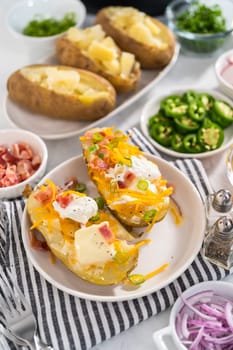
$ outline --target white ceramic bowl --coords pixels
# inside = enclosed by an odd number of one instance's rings
[[[221,90],[227,95],[231,98],[233,98],[233,49],[232,49],[228,51],[227,51],[218,57],[218,58],[215,64],[215,71]]]
[[[27,184],[34,186],[40,179],[44,175],[46,168],[47,164],[48,154],[47,148],[44,142],[40,137],[33,133],[24,130],[18,129],[4,129],[0,131],[0,146],[3,145],[8,146],[6,147],[11,148],[12,144],[17,143],[24,143],[28,144],[31,148],[34,154],[40,155],[41,163],[39,167],[33,175],[24,181],[12,186],[4,187],[0,187],[0,199],[9,199],[16,198],[22,195],[22,192]]]
[[[229,148],[233,141],[233,123],[228,128],[224,129],[224,141],[222,145],[218,148],[214,150],[200,153],[184,153],[178,152],[168,147],[164,146],[160,144],[151,137],[149,132],[148,125],[150,117],[158,113],[162,99],[171,95],[181,95],[187,91],[192,90],[201,93],[205,93],[209,94],[216,99],[222,100],[226,102],[233,108],[233,101],[231,100],[221,93],[214,90],[210,90],[203,88],[194,88],[191,86],[186,86],[176,90],[169,91],[165,94],[157,94],[148,101],[145,105],[142,111],[140,122],[141,129],[143,133],[150,141],[155,147],[159,151],[170,156],[178,158],[198,158],[198,159],[210,157],[220,153],[224,151]]]
[[[169,350],[169,349],[164,341],[166,337],[171,337],[174,344],[176,345],[173,349],[182,350],[187,350],[187,347],[182,344],[180,340],[176,331],[176,327],[175,323],[176,317],[179,312],[184,304],[180,296],[173,306],[171,312],[169,320],[169,326],[157,331],[153,334],[153,338],[157,349],[164,350]],[[212,291],[219,295],[227,298],[232,300],[233,296],[233,283],[221,281],[210,281],[206,282],[202,282],[195,285],[191,287],[181,294],[184,298],[188,298],[198,293],[208,291]]]
[[[86,17],[86,8],[84,4],[79,0],[23,0],[25,1],[16,2],[14,6],[10,8],[6,16],[6,23],[9,30],[17,39],[21,39],[24,43],[29,46],[33,49],[36,45],[40,45],[40,49],[45,48],[53,48],[56,39],[64,33],[61,33],[56,35],[44,37],[34,37],[25,35],[21,32],[25,26],[38,15],[44,18],[51,18],[62,19],[65,14],[69,12],[75,13],[77,22],[75,27],[81,27],[83,24]]]

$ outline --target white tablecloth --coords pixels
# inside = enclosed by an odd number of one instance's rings
[[[132,105],[126,112],[122,112],[122,122],[116,126],[126,131],[130,127],[138,124],[142,108],[145,103],[150,97],[162,92],[170,93],[169,90],[189,87],[195,88],[202,87],[210,89],[218,89],[217,82],[214,71],[214,64],[220,52],[208,57],[204,56],[185,55],[181,52],[177,62],[173,68],[169,73],[149,94]],[[12,127],[4,117],[3,107],[6,90],[6,80],[11,72],[24,65],[35,62],[48,53],[44,52],[42,47],[37,51],[30,52],[24,45],[24,44],[12,36],[7,30],[5,24],[5,15],[8,7],[17,0],[0,0],[0,23],[2,23],[0,34],[0,129]],[[94,350],[140,350],[144,349],[149,350],[155,349],[152,339],[152,335],[154,331],[167,325],[169,317],[169,310],[168,310],[154,317],[108,341],[97,346]],[[80,153],[81,150],[78,137],[73,137],[69,139],[50,141],[46,141],[49,152],[48,170],[65,160]],[[209,177],[210,183],[215,190],[222,188],[227,188],[232,191],[232,187],[227,179],[225,161],[226,151],[217,156],[207,158],[202,161]],[[223,47],[222,51],[232,48],[233,39]],[[233,282],[233,275],[227,278]],[[171,343],[171,350],[175,350],[173,345]]]

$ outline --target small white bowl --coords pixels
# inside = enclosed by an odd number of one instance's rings
[[[54,35],[45,37],[35,37],[24,35],[22,32],[24,27],[36,16],[40,16],[43,18],[49,18],[62,19],[66,13],[70,13],[71,12],[75,13],[77,22],[75,27],[81,27],[83,24],[86,17],[86,8],[84,4],[79,0],[23,0],[25,1],[18,2],[12,7],[11,7],[6,15],[6,24],[8,29],[17,39],[21,39],[29,48],[34,49],[38,44],[38,50],[45,49],[43,48],[50,49],[49,48],[53,49],[56,39],[64,33]]]
[[[169,349],[164,341],[166,337],[171,337],[175,345],[175,349],[183,350],[187,350],[188,348],[182,344],[176,330],[176,317],[179,312],[182,308],[184,304],[180,296],[176,301],[172,308],[170,315],[169,322],[169,326],[157,331],[153,334],[153,338],[155,345],[156,343],[156,348],[165,350],[169,350]],[[232,300],[233,296],[233,283],[221,281],[208,281],[206,282],[202,282],[195,285],[187,289],[182,295],[185,299],[193,296],[201,292],[212,291],[217,294],[226,298]]]
[[[227,95],[231,98],[233,98],[233,49],[232,49],[228,51],[227,51],[220,56],[217,60],[215,64],[215,71],[221,90]],[[229,79],[231,73],[231,84],[229,80]]]
[[[142,110],[140,121],[140,126],[143,133],[148,139],[155,147],[159,151],[172,157],[181,158],[196,158],[200,159],[214,156],[224,151],[232,145],[233,139],[233,123],[227,128],[224,129],[224,141],[222,145],[218,148],[214,150],[210,151],[206,151],[201,153],[184,153],[178,152],[169,147],[164,146],[159,143],[152,138],[149,131],[148,125],[150,117],[154,115],[159,112],[160,106],[160,102],[166,97],[173,95],[181,95],[187,91],[193,90],[199,93],[206,93],[217,99],[227,102],[233,109],[233,101],[223,94],[217,91],[213,90],[209,90],[205,88],[198,88],[190,86],[182,87],[182,89],[172,90],[165,94],[164,93],[158,94],[147,101]]]
[[[48,153],[47,148],[44,142],[40,137],[35,134],[31,132],[20,129],[4,129],[0,131],[0,146],[3,145],[7,146],[9,149],[15,143],[24,143],[28,144],[31,148],[34,154],[38,154],[41,159],[41,163],[39,167],[34,174],[24,181],[12,186],[4,187],[0,187],[0,199],[10,199],[20,197],[25,187],[25,185],[29,184],[33,187],[41,178],[44,174],[46,169],[48,157]]]

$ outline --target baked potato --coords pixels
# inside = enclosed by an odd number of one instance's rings
[[[110,6],[102,9],[96,14],[96,23],[101,24],[105,32],[112,37],[121,49],[133,53],[138,61],[140,62],[142,68],[149,69],[154,69],[163,67],[169,63],[173,55],[175,47],[175,39],[173,33],[163,23],[132,7],[114,6]]]
[[[91,72],[71,67],[51,65],[31,65],[20,69],[13,73],[9,78],[7,82],[7,88],[10,99],[24,107],[34,112],[42,114],[52,118],[71,120],[90,121],[98,119],[106,115],[115,107],[116,97],[116,93],[114,88],[106,79]]]
[[[96,128],[86,132],[80,139],[82,145],[84,157],[87,165],[89,176],[96,185],[99,193],[103,196],[109,208],[120,221],[127,226],[138,227],[148,226],[147,230],[156,222],[162,220],[165,216],[169,208],[169,197],[172,192],[172,188],[166,186],[166,181],[162,176],[157,165],[146,158],[137,146],[130,144],[127,135],[118,130],[114,130],[113,126],[108,128]]]
[[[100,25],[84,28],[86,29],[71,28],[61,37],[56,42],[56,50],[57,56],[61,64],[89,70],[102,76],[108,80],[115,88],[119,92],[126,92],[135,89],[140,77],[140,64],[135,59],[135,57],[132,53],[124,52],[119,48],[111,37],[107,36]]]
[[[72,190],[62,189],[54,184],[51,180],[47,180],[44,184],[33,190],[27,200],[26,207],[32,224],[31,231],[35,229],[41,233],[45,240],[51,252],[64,263],[65,266],[79,277],[92,283],[100,285],[109,285],[119,283],[125,280],[130,272],[137,264],[139,247],[149,242],[145,240],[135,244],[127,242],[124,238],[129,239],[130,235],[126,230],[106,209],[99,209],[96,201],[83,193]],[[42,240],[38,236],[37,240]]]

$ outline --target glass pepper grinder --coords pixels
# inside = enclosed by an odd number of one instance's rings
[[[233,265],[233,220],[231,216],[224,216],[219,218],[211,228],[208,234],[204,240],[203,250],[203,254],[204,258],[217,265],[225,269],[230,269]]]
[[[220,189],[220,190],[207,196],[205,204],[206,218],[206,231],[207,235],[210,229],[216,221],[219,218],[228,214],[229,216],[230,214],[233,218],[233,200],[231,192],[225,189]]]

